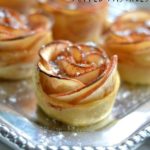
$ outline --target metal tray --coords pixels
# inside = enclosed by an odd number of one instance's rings
[[[23,81],[10,82],[6,81],[0,81],[0,139],[14,149],[45,150],[47,149],[54,150],[82,150],[119,150],[134,149],[142,143],[146,138],[150,137],[150,86],[139,86],[131,85],[126,83],[122,83],[120,90],[118,94],[116,103],[113,109],[111,116],[103,121],[104,122],[95,125],[82,128],[77,128],[65,125],[53,119],[48,118],[36,105],[36,98],[32,89],[32,80],[25,80]],[[118,3],[112,2],[114,3],[110,3],[110,19],[113,19],[123,11],[125,10],[132,9],[138,7],[146,8],[150,8],[150,2],[140,3],[131,3],[123,2]]]

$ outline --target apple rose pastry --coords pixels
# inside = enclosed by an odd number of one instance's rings
[[[48,116],[52,117],[62,122],[77,126],[81,126],[90,125],[98,122],[102,120],[107,117],[110,113],[115,100],[115,97],[119,87],[119,80],[117,72],[117,58],[118,57],[114,56],[109,60],[107,56],[103,50],[87,44],[74,44],[70,42],[66,41],[54,41],[43,48],[40,52],[40,58],[38,64],[38,69],[35,70],[34,80],[35,90],[38,100],[39,105]]]
[[[20,79],[25,78],[31,76],[33,64],[34,64],[38,57],[38,51],[40,47],[44,44],[46,44],[51,41],[51,34],[50,29],[52,24],[47,17],[43,16],[39,14],[33,14],[28,16],[24,16],[18,13],[13,10],[4,8],[0,8],[0,61],[0,78],[5,79]]]
[[[108,7],[107,1],[103,1],[99,3],[85,2],[81,2],[73,1],[75,2],[64,0],[47,0],[43,2],[44,1],[39,0],[39,7],[43,9],[46,13],[51,14],[53,14],[55,18],[55,23],[53,29],[54,35],[54,39],[62,39],[69,40],[75,42],[82,42],[91,41],[98,42],[100,37],[100,32],[101,34],[104,25],[107,12],[107,5]]]
[[[131,83],[140,84],[150,84],[150,12],[146,11],[135,11],[133,12],[125,13],[116,20],[112,26],[109,33],[106,36],[105,43],[105,47],[110,56],[116,54],[118,55],[119,59],[119,69],[122,79]]]

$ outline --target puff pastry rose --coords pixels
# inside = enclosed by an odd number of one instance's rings
[[[43,1],[39,0],[39,7],[49,14],[53,14],[55,18],[55,22],[53,30],[54,34],[54,39],[62,39],[69,40],[73,42],[80,42],[91,41],[98,42],[100,37],[100,33],[102,32],[103,26],[104,26],[107,13],[107,5],[108,7],[107,1],[103,1],[99,3],[91,2],[83,2],[73,1],[75,2],[64,0],[47,0]]]
[[[38,51],[40,47],[44,44],[46,44],[51,41],[51,34],[50,29],[52,24],[47,17],[44,16],[39,14],[33,14],[28,16],[24,16],[20,14],[13,10],[4,8],[0,8],[0,78],[5,79],[20,79],[25,78],[31,76],[32,72],[32,68],[34,64],[38,57]]]
[[[119,69],[122,79],[131,83],[140,84],[150,84],[150,12],[148,11],[136,11],[132,12],[129,12],[124,14],[117,19],[111,27],[111,28],[109,32],[106,36],[105,45],[107,52],[111,55],[117,54],[119,58]]]
[[[72,125],[79,126],[91,125],[100,121],[107,117],[110,113],[114,103],[115,99],[119,86],[119,78],[117,72],[117,58],[118,57],[114,56],[109,60],[107,56],[103,50],[99,49],[94,46],[87,44],[74,44],[68,41],[54,41],[43,48],[40,52],[40,58],[38,64],[38,69],[35,69],[34,80],[34,84],[35,90],[38,100],[39,105],[48,116],[52,117],[58,120]]]

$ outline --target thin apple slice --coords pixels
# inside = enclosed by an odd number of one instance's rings
[[[97,66],[101,66],[99,65],[104,64],[105,59],[97,52],[93,52],[95,53],[88,54],[85,59],[87,60],[85,61],[89,64],[92,64],[93,63],[97,65]]]
[[[57,62],[61,70],[62,70],[68,75],[74,77],[85,73],[93,70],[94,68],[95,67],[90,65],[83,66],[71,63],[67,60],[63,59],[64,60],[61,60]]]
[[[68,41],[58,40],[59,41],[55,41],[51,43],[45,47],[40,50],[40,58],[42,58],[46,60],[48,62],[51,60],[55,60],[59,54],[63,51],[70,45],[72,44]]]
[[[104,72],[104,68],[101,67],[97,68],[93,71],[89,72],[88,72],[79,76],[78,76],[74,78],[80,81],[86,85],[90,84],[91,83],[96,80],[97,80],[98,77]]]
[[[70,46],[72,47],[68,47],[70,48],[68,49],[71,54],[73,57],[76,63],[81,63],[83,59],[83,55],[81,50],[79,46]]]
[[[96,54],[102,57],[103,55],[103,58],[107,57],[107,55],[103,49],[95,47],[96,46],[90,45],[92,46],[84,44],[80,44],[78,45],[82,48],[81,49],[85,55],[86,56],[88,56],[89,54],[89,56],[94,54],[95,56]],[[86,58],[85,56],[84,58]]]
[[[55,41],[40,50],[39,57],[40,55],[40,63],[44,65],[43,66],[48,70],[44,70],[46,71],[52,69],[50,66],[50,61],[55,61],[56,58],[57,60],[58,55],[64,51],[68,45],[72,44],[71,43],[67,41]]]
[[[55,94],[67,92],[71,91],[78,88],[83,88],[85,85],[79,81],[78,80],[67,78],[69,79],[65,78],[61,78],[54,76],[52,76],[41,71],[39,73],[40,78],[40,82],[44,91],[46,92],[44,93],[51,94]]]
[[[107,63],[107,68],[106,68],[104,73],[102,77],[98,78],[97,80],[85,87],[81,88],[79,88],[70,92],[68,92],[61,94],[51,94],[50,96],[55,99],[61,101],[67,101],[65,102],[76,104],[81,102],[85,100],[85,98],[92,94],[93,92],[96,93],[98,93],[93,91],[97,91],[97,89],[103,90],[106,88],[102,89],[101,87],[106,83],[107,83],[107,80],[111,85],[111,81],[110,81],[114,73],[116,72],[117,64],[117,56],[114,55],[109,63],[108,65]],[[95,98],[97,94],[96,94],[92,96],[94,100]],[[108,80],[109,78],[110,80]]]

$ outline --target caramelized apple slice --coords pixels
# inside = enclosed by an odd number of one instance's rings
[[[61,70],[62,70],[69,76],[73,76],[74,77],[85,73],[93,70],[95,67],[90,65],[86,65],[84,66],[80,65],[80,66],[76,64],[71,63],[67,60],[63,59],[64,60],[61,60],[57,62]]]
[[[46,49],[45,46],[42,50],[41,48],[40,54],[40,58],[46,59],[44,60],[47,62],[49,62],[51,60],[55,60],[60,53],[65,50],[68,46],[72,45],[71,42],[67,41],[59,40],[61,41],[55,41],[48,45],[47,45]]]
[[[55,94],[67,92],[71,91],[78,88],[82,88],[84,87],[84,83],[83,85],[80,81],[73,79],[69,80],[71,79],[65,79],[64,77],[64,79],[56,77],[50,77],[49,75],[42,72],[40,72],[40,82],[42,83],[43,91],[44,89],[45,93],[50,94]]]
[[[97,65],[97,66],[101,66],[99,65],[104,64],[104,58],[102,58],[102,56],[97,52],[93,53],[92,53],[86,56],[86,59],[87,63],[92,64],[93,63]]]
[[[39,75],[42,85],[44,91],[48,94],[53,94],[58,93],[69,92],[71,90],[76,89],[80,87],[81,88],[85,86],[84,84],[77,80],[68,78],[64,78],[60,77],[56,74],[56,76],[52,69],[54,67],[50,65],[49,66],[49,70],[47,70],[43,64],[39,63],[38,65],[40,69],[40,73]]]
[[[65,102],[76,104],[81,102],[82,101],[87,101],[89,100],[88,96],[91,95],[89,96],[93,95],[92,96],[93,101],[95,99],[101,95],[102,91],[104,92],[105,90],[105,84],[106,86],[108,82],[109,84],[108,86],[110,87],[110,83],[111,85],[113,81],[112,77],[113,79],[114,72],[116,72],[117,64],[117,56],[113,56],[111,60],[107,66],[107,67],[104,72],[102,77],[98,78],[97,80],[85,87],[77,89],[78,90],[73,90],[73,91],[61,94],[54,94],[50,95],[52,98],[60,101],[67,101]]]
[[[74,78],[76,79],[87,85],[91,83],[95,80],[97,80],[98,77],[103,73],[104,69],[104,67],[102,70],[102,67],[100,67],[94,70],[95,71],[88,72],[84,74],[80,75]]]
[[[70,46],[72,47],[68,47],[70,48],[68,49],[74,59],[76,63],[81,63],[83,58],[83,55],[81,50],[79,46]]]

